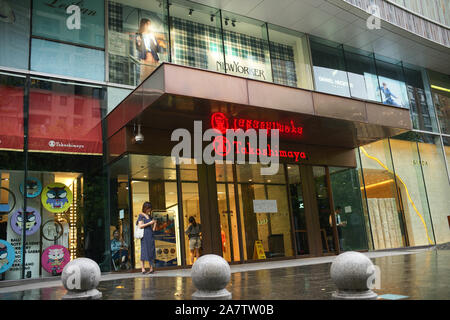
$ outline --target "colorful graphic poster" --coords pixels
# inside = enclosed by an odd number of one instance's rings
[[[407,91],[405,83],[395,80],[379,76],[379,83],[380,85],[378,89],[381,93],[382,97],[382,102],[385,104],[405,108],[409,108]]]
[[[28,177],[27,180],[27,185],[26,189],[27,195],[28,198],[32,198],[36,197],[41,193],[42,189],[42,183],[36,178],[32,177]],[[24,193],[24,191],[23,184],[24,183],[20,184],[20,190],[23,195]]]
[[[15,260],[15,252],[13,246],[8,242],[4,240],[0,240],[0,274],[5,272],[9,269],[10,269],[13,264]]]
[[[124,5],[120,3],[109,2],[109,11],[110,15],[114,15],[115,19],[110,19],[109,25],[108,42],[108,49],[111,56],[121,57],[110,60],[110,81],[133,85],[137,85],[147,77],[150,73],[154,71],[161,62],[168,60],[168,37],[165,30],[164,17],[154,12]],[[124,59],[126,59],[126,63],[131,65],[130,74],[116,71],[122,69]]]
[[[18,234],[18,235],[22,235],[23,226],[25,223],[26,229],[26,235],[28,236],[33,234],[40,229],[41,221],[41,216],[38,210],[32,207],[27,207],[25,214],[25,221],[23,221],[23,209],[18,209],[14,211],[10,218],[10,225],[14,232]]]
[[[59,274],[63,271],[64,266],[70,261],[70,254],[67,248],[60,245],[54,245],[45,249],[42,255],[41,262],[44,269],[48,272],[54,275]]]
[[[156,253],[156,257],[155,261],[156,267],[173,266],[177,265],[177,250],[176,245],[175,222],[175,213],[172,211],[163,211],[157,212],[152,212],[154,218],[157,222],[156,230],[154,232],[155,245]]]
[[[69,187],[68,187],[62,183],[51,183],[46,186],[43,191],[41,195],[41,201],[44,208],[51,212],[55,213],[59,213],[67,211],[71,205],[73,200],[73,195]]]

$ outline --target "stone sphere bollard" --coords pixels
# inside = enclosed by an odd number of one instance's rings
[[[99,266],[95,261],[87,258],[77,258],[77,259],[70,261],[64,268],[62,272],[61,278],[63,285],[68,292],[68,293],[61,298],[65,300],[71,299],[80,300],[101,299],[102,293],[96,289],[100,281],[101,273]]]
[[[191,296],[195,300],[227,300],[231,299],[232,295],[229,291],[225,289],[231,278],[231,270],[227,261],[218,255],[210,254],[199,257],[194,264],[191,271],[191,275],[194,285],[198,290]]]
[[[370,287],[372,282],[375,278],[375,267],[370,259],[362,253],[350,251],[340,254],[333,262],[330,269],[331,277],[338,290],[332,294],[332,299],[347,300],[373,300],[377,298],[377,294],[372,291]]]

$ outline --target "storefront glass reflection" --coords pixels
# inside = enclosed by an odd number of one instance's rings
[[[395,179],[392,160],[388,140],[382,140],[364,146],[359,148],[364,181],[365,182],[364,189],[367,199],[373,241],[375,250],[403,247],[408,245],[407,231],[405,230],[404,201],[398,199],[399,192]]]
[[[368,215],[363,211],[363,207],[361,199],[361,191],[356,169],[350,168],[336,168],[330,167],[330,180],[335,210],[339,210],[340,220],[345,222],[341,230],[342,251],[348,251],[367,250],[367,238],[366,225],[368,225]]]
[[[134,7],[135,2],[123,0],[116,1],[108,1],[108,12],[109,16],[108,25],[108,41],[109,81],[117,83],[135,86],[139,85],[161,62],[169,60],[169,52],[167,18],[166,14],[165,1],[160,2],[155,0],[140,2],[138,7]]]
[[[239,193],[243,243],[245,260],[250,260],[263,259],[261,255],[265,254],[265,258],[280,257],[286,257],[294,255],[294,251],[292,246],[291,229],[288,200],[287,196],[286,183],[283,166],[281,166],[277,174],[272,176],[264,176],[260,175],[261,164],[246,164],[244,165],[237,165],[237,174]],[[260,241],[264,252],[258,251],[258,240]]]

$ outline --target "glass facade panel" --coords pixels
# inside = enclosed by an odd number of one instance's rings
[[[450,242],[450,237],[448,220],[450,204],[450,186],[448,178],[446,174],[446,166],[444,157],[444,153],[439,136],[415,133],[415,139],[417,142],[420,158],[420,164],[423,172],[426,188],[426,192],[430,209],[436,243],[443,243]]]
[[[104,48],[104,1],[100,0],[80,1],[69,4],[59,0],[33,0],[33,6],[32,29],[33,36],[37,36],[43,38],[102,48]]]
[[[324,92],[332,94],[350,97],[349,84],[345,66],[344,52],[342,46],[335,43],[326,42],[320,39],[314,38],[310,38],[311,53],[312,57],[314,74],[315,88],[318,91]]]
[[[381,94],[383,103],[388,105],[405,108],[409,108],[408,95],[404,77],[403,70],[400,62],[395,64],[378,59],[376,59],[376,64],[378,76],[379,84],[380,84],[378,89]]]
[[[23,142],[24,130],[23,108],[24,98],[24,92],[25,78],[13,76],[5,73],[0,73],[0,95],[3,99],[0,99],[0,149],[7,149],[19,150],[23,149],[24,141]]]
[[[429,77],[431,87],[432,97],[433,101],[440,127],[441,133],[446,134],[450,134],[450,75],[447,75],[432,71],[427,70]]]
[[[237,165],[237,175],[240,201],[241,225],[244,253],[244,259],[249,260],[257,260],[260,256],[257,252],[256,242],[260,240],[264,249],[266,258],[279,257],[286,257],[294,255],[292,244],[291,227],[289,213],[289,208],[284,171],[283,165],[281,166],[277,174],[273,176],[260,176],[261,165],[257,164],[246,164],[244,165]]]
[[[104,81],[105,71],[104,51],[75,46],[49,41],[38,39],[32,39],[31,62],[31,70],[34,71],[70,77],[93,80],[100,81]]]
[[[52,152],[95,154],[102,154],[102,135],[101,120],[105,112],[105,90],[101,87],[84,85],[59,81],[51,81],[35,78],[32,82],[30,93],[29,130],[29,150]]]
[[[375,62],[373,54],[369,53],[359,53],[353,52],[348,48],[344,47],[345,51],[345,63],[346,63],[348,79],[350,84],[350,93],[352,97],[356,98],[376,101],[381,103],[381,96],[378,89],[379,85],[376,70]]]
[[[313,90],[312,76],[311,71],[310,58],[308,46],[308,40],[304,34],[296,32],[273,25],[269,24],[268,26],[270,45],[270,52],[274,82],[280,84],[307,89]]]
[[[301,180],[299,166],[293,165],[288,165],[288,174],[290,194],[292,211],[293,212],[295,239],[297,247],[296,255],[306,255],[310,253],[308,241],[308,233],[306,221],[305,202],[303,197],[302,182]]]
[[[165,1],[161,1],[151,0],[143,2],[139,2],[126,0],[120,0],[116,1],[108,1],[108,47],[109,81],[115,83],[137,86],[161,63],[169,60],[169,52],[167,19]]]
[[[113,87],[108,87],[107,90],[107,114],[108,114],[128,96],[128,94],[132,92],[132,90],[130,89],[117,88]]]
[[[220,26],[220,12],[216,9],[194,3],[180,2],[175,2],[170,7],[170,31],[172,56],[172,62],[178,64],[214,71],[222,71],[224,60],[222,36]]]
[[[403,202],[398,200],[398,194],[397,185],[394,178],[393,164],[390,151],[389,145],[387,140],[380,140],[360,148],[361,163],[365,185],[364,189],[367,199],[370,222],[374,246],[374,250],[403,247],[408,245],[407,234],[404,225],[404,215]]]
[[[422,72],[408,68],[404,68],[408,94],[410,105],[413,128],[418,130],[438,132],[438,129],[434,109],[431,101],[428,101],[428,98],[424,88],[424,82],[422,78]]]
[[[449,175],[449,180],[450,182],[450,174],[449,174],[450,168],[450,137],[446,137],[442,136],[444,147],[446,157],[447,161],[447,172]]]
[[[341,230],[342,247],[344,251],[368,250],[366,229],[365,227],[369,216],[364,212],[361,198],[361,191],[356,169],[350,168],[336,168],[330,167],[330,179],[335,212],[339,212],[341,220],[345,222]]]
[[[330,200],[325,167],[314,166],[313,168],[314,184],[316,195],[320,228],[320,232],[322,243],[322,253],[330,253],[336,250],[335,245],[333,227],[332,219],[331,217],[332,211],[330,207]],[[343,241],[341,228],[343,227],[337,217],[338,213],[336,212],[336,221],[340,245],[342,250]]]
[[[0,22],[0,66],[4,66],[21,69],[28,69],[29,42],[30,24],[30,0],[16,0],[14,1],[2,1],[1,5]]]
[[[417,143],[412,141],[399,140],[402,138],[407,139],[407,137],[401,136],[390,139],[393,162],[395,170],[398,190],[400,199],[402,199],[406,228],[408,232],[409,246],[431,245],[434,244],[434,239],[430,216],[430,212],[426,195],[426,189],[422,173]]]
[[[222,20],[225,56],[225,66],[220,66],[217,71],[224,72],[234,75],[264,81],[273,81],[272,74],[266,24],[260,21],[237,15],[233,13],[222,11]]]

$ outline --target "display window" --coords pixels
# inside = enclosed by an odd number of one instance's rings
[[[350,97],[349,81],[347,75],[345,65],[344,52],[342,46],[335,43],[325,42],[320,39],[312,38],[310,42],[311,48],[311,53],[313,64],[315,88],[318,91],[344,96]]]
[[[155,0],[140,2],[136,8],[137,2],[129,0],[122,0],[118,1],[108,1],[108,46],[109,80],[111,82],[129,85],[133,86],[137,86],[155,70],[159,64],[165,61],[169,61],[169,42],[165,1],[157,1]]]
[[[269,24],[268,29],[271,61],[273,73],[273,82],[285,85],[313,90],[312,76],[309,51],[308,46],[308,42],[304,34]]]
[[[223,46],[221,31],[220,12],[216,9],[197,4],[178,1],[173,3],[170,7],[170,33],[171,39],[172,61],[174,63],[215,71],[219,71],[223,66],[224,61]]]
[[[14,254],[8,251],[7,263],[11,264],[5,271],[4,280],[12,280],[21,278],[22,267],[20,259],[21,253],[23,228],[25,228],[26,238],[25,263],[25,278],[33,278],[60,275],[64,267],[69,261],[82,255],[81,246],[80,213],[81,209],[80,204],[82,185],[82,174],[78,173],[28,171],[28,177],[26,186],[27,202],[27,208],[25,213],[22,208],[24,193],[24,171],[11,171],[1,171],[2,183],[1,182],[2,213],[8,212],[1,221],[3,225],[1,238],[7,249],[12,245]],[[60,205],[63,203],[68,206]]]

